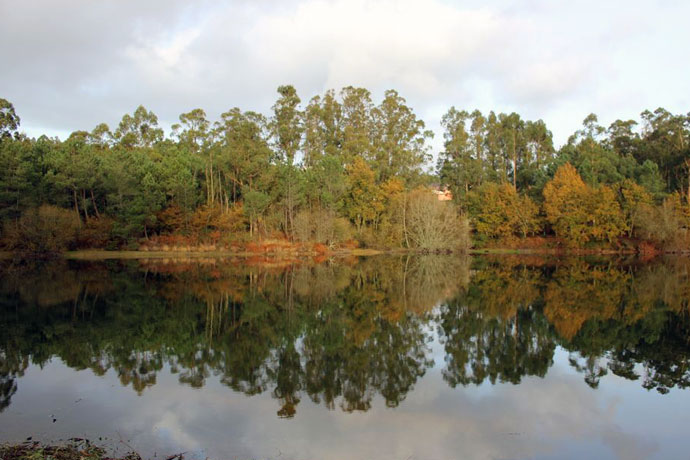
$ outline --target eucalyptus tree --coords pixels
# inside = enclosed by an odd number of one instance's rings
[[[30,184],[26,179],[25,174],[24,159],[28,158],[31,145],[29,140],[18,135],[18,131],[20,124],[20,119],[11,103],[0,97],[0,219],[5,219],[10,217],[17,218],[21,211],[21,203],[26,200],[27,195],[31,193]]]
[[[318,163],[324,156],[340,157],[343,145],[343,106],[337,99],[333,90],[328,90],[323,97],[317,95],[311,99],[304,112],[304,140],[303,149],[304,157],[303,162],[306,167],[311,167]]]
[[[517,172],[526,150],[526,142],[524,134],[525,126],[525,122],[521,118],[519,114],[513,112],[509,114],[499,114],[499,120],[502,134],[501,139],[502,150],[504,159],[504,164],[508,165],[508,172],[512,177],[512,185],[517,191]]]
[[[433,137],[433,133],[425,128],[425,124],[406,103],[405,99],[400,96],[395,90],[387,90],[382,102],[372,112],[374,123],[374,144],[375,150],[373,156],[370,160],[377,174],[377,180],[382,183],[394,177],[402,179],[409,184],[414,183],[419,177],[423,167],[430,158],[426,141]]]
[[[270,168],[273,154],[268,142],[268,122],[264,116],[255,112],[241,112],[239,108],[234,108],[221,115],[221,121],[216,123],[215,130],[219,145],[220,160],[222,167],[228,171],[229,179],[232,183],[232,200],[237,201],[243,188],[254,190],[256,179]]]
[[[283,229],[288,236],[292,237],[294,222],[295,209],[299,200],[298,191],[300,178],[295,167],[295,159],[300,149],[304,130],[303,119],[303,113],[299,106],[301,102],[294,87],[289,84],[278,88],[279,97],[273,107],[273,115],[271,126],[278,163],[278,169],[282,195],[280,199],[283,210]]]
[[[0,141],[9,138],[16,137],[18,133],[17,132],[20,125],[20,119],[15,112],[14,107],[12,103],[3,98],[0,98]]]
[[[158,127],[158,118],[153,112],[149,111],[144,107],[140,105],[132,115],[125,114],[119,124],[114,136],[117,142],[122,146],[127,148],[142,147],[152,148],[157,142],[162,141],[164,134],[162,129]]]
[[[221,120],[215,124],[214,131],[218,146],[219,167],[231,193],[231,198],[233,202],[243,201],[245,215],[249,218],[250,234],[254,233],[258,220],[263,214],[272,200],[270,194],[274,185],[273,181],[275,166],[272,162],[274,154],[270,147],[268,139],[269,135],[267,119],[263,115],[253,112],[241,112],[239,108],[234,108],[221,115]]]
[[[87,142],[101,150],[106,150],[111,146],[113,142],[114,136],[109,127],[106,123],[100,123],[88,134],[87,138]]]
[[[342,126],[343,134],[342,147],[343,161],[345,165],[349,165],[353,163],[355,157],[372,158],[374,154],[373,138],[374,134],[372,112],[374,106],[371,98],[371,94],[367,89],[348,86],[341,90],[340,95],[342,102]]]
[[[457,199],[462,199],[471,188],[479,184],[479,170],[481,166],[481,160],[475,157],[470,141],[470,134],[467,130],[466,124],[470,115],[465,111],[460,111],[453,107],[442,117],[441,124],[444,129],[444,149],[440,154],[437,166],[440,177],[443,183],[448,185]]]
[[[209,122],[204,111],[197,108],[179,116],[180,123],[172,126],[173,134],[178,140],[181,152],[187,152],[201,161],[191,163],[195,166],[192,174],[197,182],[203,182],[206,196],[206,205],[212,205],[216,200],[219,192],[216,180],[215,163],[213,140]]]
[[[679,115],[673,114],[662,108],[658,108],[654,112],[646,111],[641,114],[644,123],[642,137],[643,144],[637,154],[638,160],[643,161],[648,159],[657,163],[670,191],[683,191],[690,201],[690,115]]]
[[[638,124],[635,120],[615,120],[609,127],[606,132],[607,136],[605,141],[607,146],[622,156],[631,155],[638,155],[637,151],[640,147],[640,134],[634,130]]]
[[[322,96],[313,97],[304,112],[304,125],[305,129],[303,146],[304,158],[303,162],[305,179],[304,186],[306,204],[311,215],[310,220],[331,220],[341,210],[345,193],[347,188],[346,177],[346,168],[348,161],[343,152],[345,119],[343,105],[337,100],[334,90],[329,90]]]
[[[547,171],[548,166],[555,160],[555,150],[551,131],[547,128],[546,124],[541,120],[535,121],[527,121],[525,125],[525,138],[526,144],[522,166],[518,174],[518,185],[521,190],[534,188],[535,187],[540,191],[548,178]]]

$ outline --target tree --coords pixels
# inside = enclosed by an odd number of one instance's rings
[[[429,250],[452,249],[466,250],[469,246],[469,225],[465,216],[459,216],[454,206],[449,202],[441,202],[428,189],[420,188],[411,192],[407,200],[407,208],[405,220],[406,238],[412,247]]]
[[[364,224],[373,221],[376,217],[383,209],[383,197],[380,188],[376,185],[374,172],[369,166],[363,158],[355,157],[353,164],[347,168],[347,178],[348,190],[345,200],[344,209],[348,216],[355,224],[358,231],[361,231]]]
[[[625,179],[618,187],[619,199],[626,225],[628,229],[628,236],[632,237],[635,232],[635,227],[644,208],[652,205],[652,197],[648,191],[643,187],[637,184],[632,179]]]
[[[108,213],[116,219],[116,224],[113,230],[114,236],[122,241],[128,241],[135,237],[143,236],[148,237],[148,229],[156,224],[156,215],[165,203],[165,196],[160,178],[160,165],[155,163],[145,150],[135,149],[117,148],[103,162]]]
[[[627,230],[623,214],[612,190],[605,185],[594,189],[587,186],[572,165],[567,163],[558,169],[552,181],[548,182],[544,189],[544,208],[547,219],[557,236],[564,238],[569,245],[581,246],[591,240],[606,241],[611,242]]]
[[[323,156],[329,156],[340,159],[344,140],[343,123],[343,107],[337,100],[333,91],[329,89],[323,97],[316,96],[311,100],[304,113],[304,164],[308,167],[315,166]]]
[[[586,203],[588,208],[589,218],[588,222],[589,232],[588,238],[594,240],[612,242],[628,230],[624,215],[612,189],[607,186],[602,186],[590,190],[587,195],[588,203]]]
[[[516,112],[509,114],[500,114],[499,118],[502,134],[501,138],[505,164],[510,165],[510,172],[512,176],[512,182],[513,186],[517,191],[517,174],[519,163],[526,150],[526,144],[524,135],[525,123]]]
[[[270,167],[271,158],[273,154],[266,138],[267,122],[264,116],[254,112],[241,112],[239,108],[234,108],[221,115],[221,121],[216,124],[216,135],[219,139],[220,145],[218,152],[218,166],[232,191],[230,197],[233,202],[239,201],[243,186],[248,190],[253,190],[255,180]]]
[[[6,99],[0,98],[0,141],[17,136],[17,131],[20,125],[20,118],[16,114],[13,105],[8,101]]]
[[[298,199],[296,195],[297,181],[297,173],[294,166],[295,157],[300,148],[303,131],[303,115],[299,108],[300,100],[294,87],[290,85],[278,87],[280,97],[273,107],[274,114],[272,122],[273,137],[281,166],[279,173],[282,193],[281,199],[283,210],[283,229],[288,236],[292,237],[294,214]]]
[[[690,199],[690,158],[689,152],[690,146],[690,116],[684,115],[675,115],[662,108],[658,108],[653,112],[646,110],[641,115],[643,122],[642,141],[636,153],[638,161],[650,160],[656,162],[667,184],[669,191],[684,191],[687,198]]]
[[[450,187],[455,197],[461,200],[469,191],[473,187],[481,184],[481,158],[476,156],[476,150],[470,145],[470,135],[467,131],[466,124],[469,114],[465,111],[459,111],[453,107],[443,116],[441,123],[444,128],[444,150],[440,154],[437,167],[439,176],[442,182]]]
[[[421,172],[422,167],[430,157],[425,141],[433,136],[432,131],[424,130],[425,126],[423,121],[417,118],[412,109],[406,105],[406,101],[395,90],[387,90],[381,104],[372,111],[372,117],[374,121],[374,130],[373,135],[375,152],[369,160],[377,176],[377,180],[380,184],[391,178],[396,177],[403,179],[409,184],[413,183]]]
[[[89,133],[79,131],[71,134],[65,142],[48,152],[47,163],[50,169],[49,180],[55,188],[67,194],[78,219],[101,216],[96,197],[97,190],[102,189],[101,160],[98,154],[98,149],[88,143]]]
[[[468,207],[473,226],[477,233],[492,238],[508,237],[516,235],[523,237],[538,231],[540,224],[538,217],[538,207],[528,196],[518,194],[513,187],[505,183],[501,185],[493,183],[486,183],[469,194]]]
[[[302,135],[304,129],[302,121],[302,113],[299,109],[300,100],[294,87],[290,85],[278,87],[278,91],[280,97],[273,107],[274,117],[272,122],[272,126],[276,149],[281,161],[287,165],[292,166],[296,155],[300,147]]]
[[[114,136],[119,143],[126,148],[143,147],[149,148],[163,139],[163,130],[158,127],[158,118],[153,112],[149,111],[144,107],[140,105],[135,111],[133,115],[125,114],[119,124]]]
[[[564,237],[569,243],[580,245],[588,240],[586,225],[588,218],[586,205],[587,187],[575,169],[568,162],[558,169],[552,181],[548,182],[544,189],[544,208],[547,220],[552,227],[557,236]]]
[[[353,162],[355,157],[372,158],[374,154],[373,138],[374,134],[373,120],[372,115],[373,105],[370,92],[363,88],[357,88],[350,86],[342,89],[340,93],[342,104],[342,124],[343,136],[342,147],[343,163],[348,166]]]

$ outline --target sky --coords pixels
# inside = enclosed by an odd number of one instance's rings
[[[294,84],[304,104],[313,96],[349,85],[369,88],[376,103],[387,89],[396,89],[436,135],[431,145],[434,154],[442,148],[441,116],[452,106],[468,110],[518,112],[524,119],[543,119],[552,131],[557,146],[565,142],[589,113],[596,113],[605,127],[616,119],[638,119],[641,111],[661,107],[677,114],[690,112],[690,61],[688,57],[690,2],[678,0],[589,0],[461,1],[439,0],[247,0],[221,1],[149,0],[145,2],[125,0],[0,0],[0,97],[12,102],[28,136],[45,134],[64,138],[75,130],[90,130],[103,121],[114,129],[123,115],[141,104],[158,115],[161,125],[167,129],[178,120],[179,114],[201,107],[213,121],[233,106],[269,114],[280,84]]]

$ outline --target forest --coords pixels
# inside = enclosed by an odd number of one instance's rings
[[[20,118],[11,102],[0,98],[0,217],[4,250],[40,253],[86,248],[123,249],[223,249],[272,240],[330,248],[354,247],[446,250],[543,244],[561,247],[680,251],[690,248],[690,115],[673,114],[661,108],[641,113],[641,120],[616,120],[608,128],[600,125],[596,116],[591,114],[561,148],[555,148],[551,132],[542,120],[525,120],[518,113],[471,112],[451,107],[442,119],[443,150],[432,156],[430,141],[433,134],[397,91],[387,90],[379,104],[365,88],[347,87],[338,92],[330,90],[303,103],[292,85],[280,86],[270,116],[234,107],[212,122],[201,108],[182,114],[166,136],[155,114],[140,105],[132,114],[125,114],[114,130],[102,122],[90,131],[75,131],[65,140],[47,137],[31,138],[20,132]],[[439,201],[431,189],[451,191],[452,201]]]

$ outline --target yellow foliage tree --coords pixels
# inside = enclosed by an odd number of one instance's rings
[[[581,246],[590,241],[604,240],[611,242],[626,231],[627,227],[623,213],[612,190],[607,185],[594,189],[587,186],[572,165],[567,163],[558,169],[553,179],[544,187],[544,208],[547,220],[551,225],[557,236],[564,238],[569,245]]]
[[[372,222],[383,209],[383,195],[380,189],[375,182],[375,173],[362,157],[356,157],[353,162],[347,169],[347,179],[348,191],[345,201],[345,210],[347,214],[355,223],[358,231],[361,231],[363,225],[367,222]]]
[[[511,185],[505,184],[486,183],[477,190],[470,193],[468,198],[470,211],[475,229],[480,234],[491,238],[506,237],[517,235],[524,237],[539,230],[538,206],[527,196],[519,195]]]
[[[625,233],[628,229],[623,213],[614,193],[608,186],[602,186],[598,188],[588,190],[588,199],[586,204],[589,209],[589,219],[587,223],[588,233],[588,239],[592,240],[612,242],[618,237]]]

